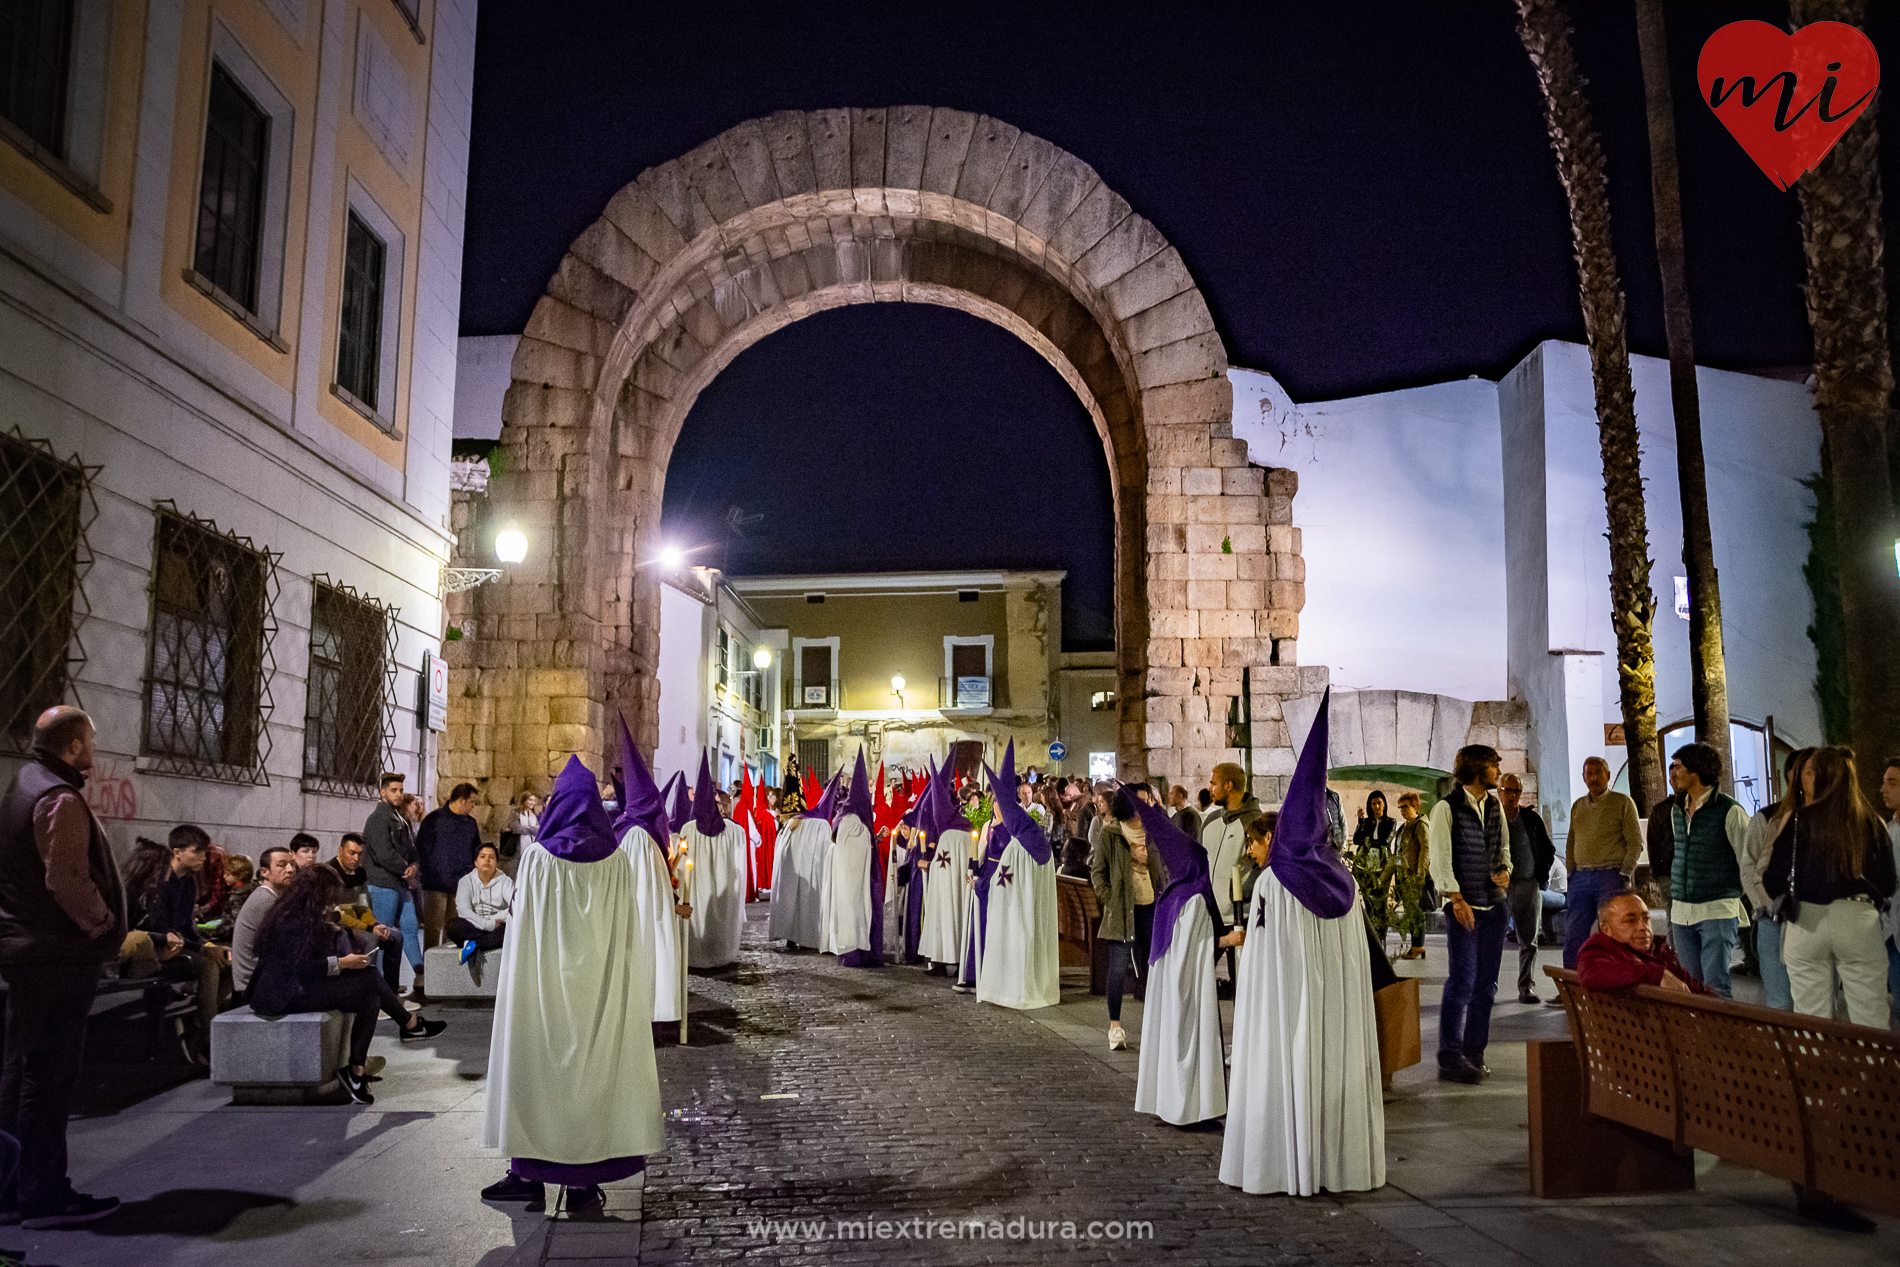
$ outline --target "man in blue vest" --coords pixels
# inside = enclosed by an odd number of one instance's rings
[[[1477,1085],[1487,1072],[1483,1060],[1509,916],[1505,889],[1511,878],[1504,810],[1492,792],[1500,778],[1500,753],[1486,745],[1471,745],[1459,750],[1454,763],[1455,787],[1432,808],[1428,826],[1430,873],[1447,909],[1448,975],[1440,1002],[1439,1079]]]
[[[1671,868],[1671,941],[1677,956],[1715,995],[1731,997],[1730,961],[1737,941],[1739,922],[1750,915],[1741,880],[1740,862],[1746,845],[1749,816],[1737,801],[1718,790],[1721,777],[1720,757],[1711,746],[1695,742],[1678,749],[1671,759],[1671,782],[1680,789],[1680,796],[1665,803],[1671,818],[1674,853]]]

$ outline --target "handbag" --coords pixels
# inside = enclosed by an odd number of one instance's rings
[[[1790,862],[1786,892],[1773,898],[1769,908],[1769,918],[1778,924],[1793,923],[1799,916],[1800,904],[1795,892],[1795,866],[1798,855],[1799,837],[1799,816],[1798,811],[1791,820],[1790,829],[1792,833]]]

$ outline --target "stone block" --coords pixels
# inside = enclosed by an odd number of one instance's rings
[[[1520,749],[1505,749],[1500,752],[1500,773],[1513,773],[1522,775],[1528,770],[1527,753]]]
[[[1221,469],[1216,467],[1197,467],[1184,469],[1181,473],[1181,493],[1190,496],[1218,496],[1222,491]]]
[[[1266,491],[1271,496],[1290,499],[1297,495],[1299,480],[1297,471],[1287,468],[1269,468],[1266,473]]]
[[[1249,465],[1221,468],[1222,482],[1222,493],[1234,496],[1257,496],[1263,492],[1263,485],[1261,468]]]
[[[1193,667],[1211,667],[1221,665],[1223,657],[1221,641],[1217,638],[1203,638],[1184,639],[1182,643],[1182,658],[1184,666]]]
[[[1166,722],[1147,722],[1144,727],[1143,740],[1144,746],[1150,749],[1166,749],[1171,747],[1174,741],[1175,726]]]
[[[1249,523],[1233,523],[1229,525],[1229,537],[1235,554],[1259,554],[1268,551],[1266,526],[1258,522]]]
[[[1498,748],[1498,730],[1497,726],[1479,725],[1474,724],[1468,728],[1465,740],[1466,744],[1473,745],[1481,745]]]
[[[1433,696],[1434,708],[1430,757],[1424,764],[1432,768],[1449,771],[1453,769],[1456,751],[1467,742],[1466,737],[1470,730],[1471,702],[1440,695]]]
[[[594,721],[595,702],[584,696],[561,696],[547,700],[547,719],[550,723],[587,725]]]
[[[1296,553],[1298,549],[1296,542],[1297,529],[1287,525],[1272,525],[1265,529],[1268,550],[1276,554]]]
[[[1111,282],[1104,293],[1111,315],[1118,320],[1124,320],[1190,290],[1195,283],[1175,248],[1167,247]]]
[[[1254,767],[1256,779],[1263,775],[1268,776],[1289,776],[1293,773],[1297,758],[1296,750],[1291,747],[1273,747],[1275,748],[1257,749]],[[1283,787],[1275,800],[1284,795]]]
[[[1184,551],[1188,548],[1186,526],[1182,524],[1148,522],[1146,526],[1146,547],[1149,552],[1154,553],[1176,551]]]
[[[246,1005],[221,1014],[212,1021],[210,1044],[211,1082],[233,1088],[236,1103],[301,1103],[330,1096],[341,1090],[334,1071],[346,1063],[352,1018],[339,1011],[296,1013],[273,1019],[259,1016]]]
[[[548,727],[549,748],[569,753],[583,752],[598,746],[598,734],[589,726],[574,724],[553,724]]]
[[[1193,559],[1201,556],[1192,556],[1185,553],[1149,554],[1147,562],[1149,580],[1177,580],[1184,581],[1189,579]]]
[[[1220,525],[1223,529],[1223,540],[1227,537],[1225,530],[1230,500],[1216,495],[1185,497],[1185,521],[1191,525]]]
[[[424,967],[427,995],[430,1000],[461,999],[492,999],[496,997],[496,984],[500,969],[502,951],[479,952],[465,964],[460,963],[460,946],[446,944],[426,949]]]
[[[1150,494],[1144,503],[1149,524],[1181,524],[1189,522],[1189,499],[1183,496],[1168,494]]]
[[[1150,635],[1157,638],[1179,638],[1200,636],[1200,613],[1192,610],[1156,611],[1150,614]]]
[[[1245,441],[1229,437],[1211,439],[1211,448],[1215,466],[1226,469],[1249,470],[1247,445]]]
[[[1509,722],[1499,726],[1497,746],[1501,749],[1528,749],[1529,721],[1522,722]]]
[[[1183,667],[1183,638],[1151,638],[1148,647],[1148,659],[1151,669],[1176,668]]]
[[[1276,580],[1267,583],[1267,605],[1271,608],[1298,612],[1304,605],[1304,587],[1302,583]]]
[[[1366,764],[1359,711],[1360,695],[1355,691],[1340,691],[1330,695],[1329,754],[1329,767],[1354,767]]]
[[[1233,580],[1237,573],[1237,559],[1235,555],[1222,553],[1180,555],[1187,563],[1187,580]]]
[[[1371,765],[1387,765],[1399,763],[1396,748],[1396,691],[1361,691],[1357,693],[1362,752],[1361,763]]]
[[[1223,526],[1219,524],[1189,524],[1184,526],[1184,546],[1191,553],[1228,553],[1223,548],[1223,542],[1229,539]]]
[[[1228,605],[1226,583],[1221,581],[1198,581],[1190,579],[1186,584],[1186,606],[1199,609],[1226,609]]]
[[[1304,559],[1297,555],[1276,555],[1275,560],[1275,569],[1276,579],[1297,582],[1303,582],[1306,578],[1306,567]]]
[[[1274,579],[1274,556],[1256,552],[1243,553],[1237,550],[1237,579],[1245,581],[1269,581]]]
[[[1217,637],[1225,639],[1252,639],[1255,631],[1255,616],[1252,610],[1226,610],[1222,611],[1206,611],[1201,614],[1201,634],[1205,637]]]
[[[1264,582],[1248,580],[1235,580],[1229,586],[1228,593],[1229,603],[1233,608],[1253,611],[1265,606],[1266,586]]]
[[[1288,497],[1271,496],[1266,499],[1266,522],[1268,526],[1283,525],[1290,525],[1292,521],[1292,499]]]
[[[1302,666],[1296,670],[1299,676],[1301,694],[1316,694],[1324,691],[1329,684],[1329,670],[1324,666]]]
[[[1147,473],[1146,491],[1150,496],[1163,495],[1182,495],[1186,471],[1179,467],[1150,467]]]
[[[1223,664],[1232,668],[1245,667],[1271,667],[1271,641],[1250,634],[1223,637]],[[1238,613],[1256,621],[1255,613]],[[1239,689],[1236,683],[1235,690]]]
[[[1292,666],[1298,664],[1297,653],[1297,639],[1292,637],[1273,639],[1274,650],[1273,659],[1279,665]]]
[[[1267,618],[1266,634],[1273,638],[1296,638],[1299,633],[1299,615],[1297,611],[1283,610],[1269,610]]]
[[[1188,594],[1189,581],[1165,580],[1167,581],[1151,581],[1149,588],[1149,603],[1151,611],[1186,609],[1189,605]]]

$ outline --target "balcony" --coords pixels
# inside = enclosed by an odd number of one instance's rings
[[[945,713],[974,714],[978,715],[990,713],[994,707],[993,694],[994,679],[986,676],[939,677],[939,710]]]
[[[824,682],[805,682],[799,685],[787,680],[784,687],[784,709],[789,713],[804,716],[819,714],[834,714],[844,707],[840,685],[837,677]]]

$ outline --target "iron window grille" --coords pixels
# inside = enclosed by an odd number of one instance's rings
[[[86,658],[77,633],[89,611],[81,579],[93,560],[86,533],[98,511],[91,486],[96,469],[56,457],[47,442],[26,439],[17,430],[0,436],[0,720],[0,741],[11,751],[26,751],[33,722],[42,710],[64,701]]]
[[[277,556],[235,533],[220,533],[214,524],[161,502],[157,512],[152,609],[142,731],[143,765],[155,771],[260,785],[268,784],[270,681],[274,671],[275,603],[278,587]]]
[[[346,242],[338,343],[337,384],[373,412],[380,410],[379,384],[386,246],[353,210],[347,215]]]
[[[355,797],[373,795],[381,771],[389,767],[394,735],[396,610],[320,575],[314,580],[309,669],[304,732],[303,787],[307,790]]]
[[[69,86],[74,18],[72,0],[0,0],[0,114],[46,152],[64,158],[66,149],[65,118]]]
[[[260,267],[261,223],[270,135],[270,117],[221,65],[213,63],[194,260],[195,271],[248,312],[256,313]]]

